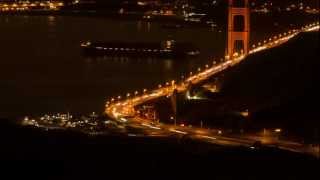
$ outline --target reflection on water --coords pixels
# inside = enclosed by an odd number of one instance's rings
[[[143,21],[139,20],[141,21],[137,21],[137,31],[140,32],[149,32],[151,31],[151,27],[152,23],[148,21],[146,22],[147,21]]]
[[[101,18],[48,16],[0,16],[0,50],[1,54],[0,69],[0,99],[0,116],[20,115],[58,111],[84,112],[103,111],[105,98],[145,88],[150,89],[156,87],[159,83],[178,78],[186,72],[193,71],[200,66],[206,64],[209,56],[220,56],[224,51],[224,37],[221,33],[213,32],[208,28],[201,28],[178,30],[162,29],[160,24],[149,22],[119,21]],[[173,37],[178,41],[187,41],[192,42],[199,47],[202,53],[198,58],[170,59],[145,58],[113,57],[89,58],[82,56],[80,42],[86,40],[115,41],[162,41],[169,36]],[[197,33],[197,38],[193,37]]]
[[[54,26],[55,24],[55,16],[50,15],[49,17],[48,15],[48,25],[50,26]]]
[[[224,53],[226,34],[221,30],[225,28],[219,26],[214,29],[207,27],[191,27],[179,29],[165,28],[159,23],[140,21],[120,21],[111,19],[82,17],[58,16],[4,16],[0,17],[0,51],[1,55],[0,64],[0,117],[7,116],[25,115],[39,113],[68,111],[74,113],[102,112],[106,99],[145,88],[150,89],[157,87],[159,83],[174,79],[180,79],[182,74],[186,76],[191,72],[197,72],[198,67],[204,67],[205,64],[212,63],[213,57],[222,57]],[[194,43],[201,50],[201,54],[198,58],[168,59],[116,57],[89,58],[82,56],[80,43],[87,40],[98,41],[104,41],[159,42],[168,38],[171,37],[178,41],[185,41]],[[252,32],[252,39],[262,39],[266,34],[270,34],[268,27],[275,31],[271,21],[258,21],[263,23],[255,26],[256,19],[252,26],[260,29]],[[294,17],[289,19],[295,21]],[[282,27],[286,27],[283,23]]]
[[[173,64],[171,59],[167,59],[165,60],[164,61],[165,65],[165,69],[168,70],[172,70],[172,68]]]
[[[168,72],[170,71],[174,71],[174,66],[173,68],[174,62],[178,59],[162,59],[149,57],[141,58],[137,58],[122,56],[104,56],[102,57],[87,57],[85,58],[85,62],[89,64],[94,64],[96,63],[101,65],[102,64],[108,66],[119,65],[124,66],[128,66],[132,65],[135,66],[146,66],[155,67],[161,69],[162,69]]]

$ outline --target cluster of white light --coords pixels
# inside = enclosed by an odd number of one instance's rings
[[[46,2],[32,2],[25,1],[27,2],[15,3],[0,3],[0,11],[24,11],[38,8],[42,9],[46,9],[55,10],[60,9],[64,4],[65,3],[56,1],[52,2],[48,1]]]
[[[317,7],[313,8],[309,6],[305,6],[302,2],[298,4],[291,4],[286,6],[283,10],[286,11],[290,11],[297,10],[312,14],[316,14],[320,12],[319,8]],[[254,12],[261,12],[266,13],[271,12],[270,8],[274,5],[270,2],[271,3],[265,3],[259,7],[252,10]],[[281,11],[282,11],[282,8],[279,7],[278,10]]]

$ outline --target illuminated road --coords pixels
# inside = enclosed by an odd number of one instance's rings
[[[153,123],[149,120],[140,118],[135,116],[136,114],[134,107],[158,98],[171,95],[174,89],[177,89],[179,93],[187,90],[188,83],[197,84],[218,73],[223,71],[229,67],[236,65],[240,62],[245,59],[245,55],[234,54],[234,57],[225,57],[223,62],[217,64],[216,61],[212,61],[212,66],[206,65],[202,72],[199,67],[197,75],[190,73],[190,76],[178,84],[175,80],[168,82],[163,85],[159,85],[157,89],[150,91],[144,89],[139,95],[138,91],[131,93],[127,93],[124,97],[120,96],[110,99],[106,104],[105,113],[111,117],[114,120],[142,130],[144,136],[172,136],[187,137],[192,139],[199,140],[221,145],[232,146],[245,146],[251,148],[255,148],[251,146],[257,141],[261,141],[263,144],[268,145],[268,142],[262,136],[246,135],[230,136],[219,130],[211,130],[199,128],[175,126],[170,124]],[[265,50],[282,45],[289,40],[302,32],[314,31],[319,30],[319,22],[302,27],[301,29],[292,30],[272,37],[264,41],[252,46],[252,50],[250,50],[249,54],[253,54]],[[315,155],[319,153],[301,144],[287,141],[277,140],[276,142],[278,148],[296,152],[307,153]],[[131,134],[131,136],[135,136],[138,134]]]

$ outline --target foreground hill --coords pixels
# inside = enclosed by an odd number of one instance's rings
[[[256,123],[258,122],[264,125],[276,125],[281,127],[294,129],[297,131],[307,131],[315,133],[320,130],[315,128],[320,126],[320,115],[318,106],[320,98],[320,85],[319,36],[319,32],[305,33],[290,41],[282,46],[250,56],[244,61],[224,74],[222,82],[221,94],[225,97],[231,98],[239,104],[245,105],[253,114],[252,117]]]
[[[28,179],[151,179],[183,179],[195,176],[199,179],[206,176],[210,179],[270,179],[275,177],[292,177],[296,179],[315,176],[316,170],[314,165],[318,161],[311,157],[282,151],[271,148],[263,148],[259,150],[248,149],[240,147],[226,147],[193,141],[187,137],[175,138],[154,138],[119,136],[89,136],[81,133],[69,131],[46,131],[32,128],[16,126],[0,118],[0,140],[1,144],[0,153],[1,179]]]

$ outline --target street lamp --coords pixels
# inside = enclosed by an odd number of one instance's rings
[[[172,80],[171,83],[173,91],[175,87],[175,80]]]
[[[277,141],[279,141],[279,137],[281,132],[282,132],[282,129],[278,128],[274,130],[276,134]]]
[[[278,128],[274,130],[275,132],[279,133],[283,130],[279,128]]]
[[[170,118],[172,120],[174,120],[174,126],[176,126],[176,117],[175,119],[172,115]]]
[[[175,80],[172,80],[171,83],[173,86],[175,84]]]

